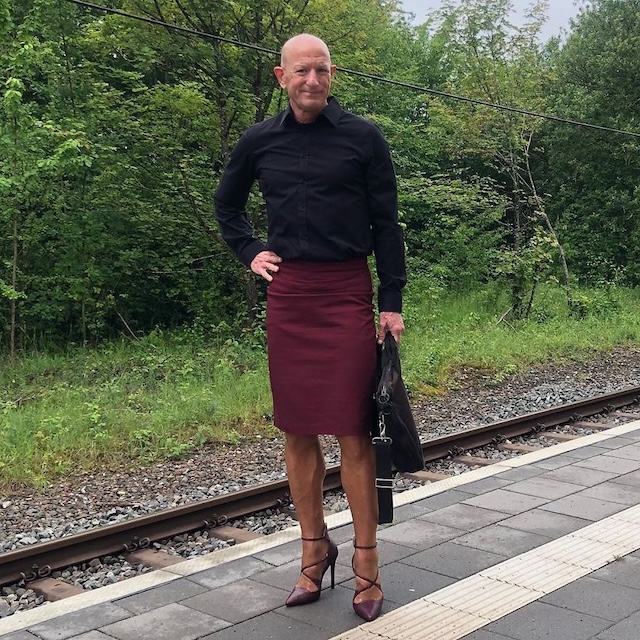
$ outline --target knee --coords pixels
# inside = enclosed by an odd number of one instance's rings
[[[313,435],[301,435],[286,433],[285,447],[290,454],[303,456],[318,452],[320,449],[319,440],[317,436]]]
[[[373,448],[371,443],[371,439],[367,436],[344,436],[339,438],[339,441],[341,449],[341,456],[343,460],[358,461],[365,461],[373,458]]]

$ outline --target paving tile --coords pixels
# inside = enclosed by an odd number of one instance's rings
[[[464,636],[464,640],[509,640],[503,635],[499,635],[481,629],[468,635]]]
[[[302,548],[299,539],[253,554],[252,558],[265,562],[271,565],[278,566],[287,564],[294,560],[300,561]],[[352,540],[354,536],[353,526],[350,524],[342,526],[329,530],[329,537],[338,545],[348,540]],[[242,577],[249,577],[253,573],[248,573]]]
[[[631,486],[640,487],[640,471],[635,471],[633,472],[618,476],[610,481],[618,483]]]
[[[596,640],[638,640],[639,636],[640,622],[640,612],[638,612],[610,627],[598,635],[596,636]]]
[[[470,547],[509,557],[513,557],[531,549],[550,542],[551,538],[533,533],[521,531],[496,524],[470,533],[456,539],[456,543]]]
[[[352,585],[348,588],[341,586],[333,590],[326,590],[318,602],[300,607],[282,607],[274,611],[284,617],[296,622],[303,622],[323,630],[325,638],[330,638],[356,626],[361,622],[353,610],[352,603],[354,593]],[[383,613],[391,610],[390,602],[385,602]]]
[[[287,564],[293,560],[299,560],[301,556],[301,544],[300,540],[295,540],[271,548],[260,552],[254,553],[251,557],[257,560],[276,566]],[[248,574],[242,577],[247,577],[253,574]]]
[[[461,530],[437,524],[423,521],[418,519],[398,524],[388,528],[378,533],[378,540],[385,540],[408,547],[420,549],[425,549],[454,538],[461,534]]]
[[[609,451],[607,455],[618,458],[626,459],[631,460],[640,461],[640,445],[633,443],[635,444],[628,445],[624,447],[614,449]]]
[[[530,511],[513,516],[501,522],[502,526],[509,527],[523,531],[533,532],[553,538],[560,537],[590,524],[589,520],[569,516],[539,509],[535,509]]]
[[[109,636],[99,631],[95,630],[78,636],[74,636],[72,640],[113,640],[113,636]]]
[[[568,496],[541,506],[540,509],[577,517],[592,521],[597,521],[616,513],[625,509],[625,505],[591,498],[579,494]]]
[[[612,562],[589,575],[594,578],[630,587],[640,590],[640,557],[636,557],[629,555]]]
[[[622,504],[628,506],[632,506],[640,503],[640,487],[629,486],[613,482],[605,482],[581,492],[579,495],[583,496]]]
[[[6,635],[1,635],[0,638],[2,640],[38,640],[37,636],[35,636],[25,631],[14,632]]]
[[[385,598],[385,603],[388,601],[402,605],[406,604],[426,595],[434,592],[455,582],[453,578],[399,562],[385,567],[381,574],[381,583]],[[355,580],[345,584],[343,586],[352,590],[355,588]],[[353,596],[353,591],[351,591],[351,599]]]
[[[480,571],[508,559],[506,556],[461,545],[454,542],[446,542],[403,559],[403,563],[423,569],[429,570],[443,575],[459,579],[463,579]]]
[[[565,454],[562,454],[543,460],[536,462],[536,466],[544,469],[551,470],[563,467],[564,466],[575,463],[577,459],[573,457],[571,457],[569,453]]]
[[[282,565],[254,575],[251,579],[264,584],[270,585],[279,589],[286,591],[285,597],[293,588],[298,579],[301,568],[300,560],[295,560],[285,565]],[[350,554],[348,559],[345,558],[344,562],[338,562],[336,565],[335,577],[336,583],[340,583],[350,579],[353,575],[350,563]],[[323,583],[325,588],[330,586],[330,570],[325,574]],[[409,550],[410,554],[416,550]],[[339,554],[339,561],[343,554]]]
[[[423,521],[441,524],[465,531],[472,531],[494,523],[508,517],[508,514],[499,511],[484,509],[483,508],[462,503],[458,503],[429,513],[418,518]]]
[[[478,495],[502,488],[514,482],[503,477],[503,473],[499,475],[486,478],[464,485],[464,490],[466,493],[470,493],[474,495]]]
[[[222,564],[212,568],[190,575],[188,580],[212,589],[223,586],[238,580],[249,577],[259,572],[272,568],[272,564],[259,560],[251,556],[249,556],[231,562]]]
[[[102,627],[101,631],[119,640],[193,640],[213,631],[226,627],[229,623],[179,604],[173,603],[152,611],[112,624]]]
[[[410,555],[415,554],[416,550],[410,547],[393,543],[383,540],[378,540],[378,549],[380,566],[384,566],[391,563],[402,559]],[[351,566],[351,554],[349,557],[349,566]]]
[[[504,472],[500,473],[499,478],[514,482],[523,480],[543,474],[547,472],[547,469],[545,469],[536,464],[537,465],[530,465],[514,468]]]
[[[509,491],[551,500],[555,500],[580,491],[586,488],[581,485],[549,479],[544,479],[540,477],[535,477],[511,485],[506,489]]]
[[[398,523],[423,515],[432,511],[433,510],[417,503],[410,503],[412,504],[407,504],[394,509],[393,517],[394,523]]]
[[[304,622],[285,617],[274,612],[267,613],[209,635],[205,636],[200,640],[322,640],[326,640],[327,635],[325,631]]]
[[[585,640],[591,638],[611,625],[610,621],[587,614],[575,612],[539,602],[534,602],[521,609],[510,614],[499,620],[489,624],[483,630],[492,632],[518,640]],[[616,637],[615,640],[623,640]]]
[[[415,502],[408,504],[404,504],[400,507],[393,508],[393,523],[397,524],[406,520],[411,520],[411,518],[417,518],[418,516],[422,516],[426,513],[429,513],[433,510]]]
[[[577,459],[585,459],[604,454],[609,453],[609,449],[603,448],[598,445],[590,445],[578,448],[571,451],[566,452],[567,456]]]
[[[69,613],[54,619],[31,626],[28,630],[42,640],[65,640],[100,627],[123,620],[130,617],[131,613],[112,603],[105,603]]]
[[[597,446],[608,449],[614,449],[634,443],[633,439],[622,436],[618,436],[599,442]]]
[[[618,622],[636,612],[640,609],[640,591],[629,587],[610,583],[587,576],[576,581],[544,597],[539,601],[575,611],[588,614],[597,613],[597,616],[614,622]]]
[[[548,479],[575,484],[586,487],[590,487],[595,485],[617,477],[614,473],[585,468],[572,465],[568,465],[557,469],[549,471],[540,477],[543,479]]]
[[[197,595],[206,591],[205,587],[198,584],[187,579],[181,579],[175,580],[168,584],[157,586],[153,588],[115,601],[117,605],[135,614],[139,614]]]
[[[452,489],[418,501],[412,504],[421,506],[431,510],[439,509],[465,500],[473,495],[462,490]]]
[[[611,472],[620,475],[632,472],[640,469],[640,462],[633,460],[627,460],[607,455],[603,455],[576,462],[576,466],[581,466],[587,468]]]
[[[184,606],[204,613],[219,619],[232,623],[238,623],[276,608],[282,605],[289,594],[291,587],[284,589],[278,588],[249,579],[243,579],[200,595],[181,601]]]
[[[332,540],[338,545],[343,543],[347,541],[352,541],[355,536],[353,526],[350,522],[349,524],[338,527],[330,530],[329,534]]]
[[[389,540],[377,539],[377,547],[379,555],[379,564],[382,566],[398,560],[416,552],[415,548],[405,546],[388,541]],[[349,568],[349,573],[351,573],[351,567],[352,557],[354,552],[353,541],[351,541],[338,545],[338,554],[337,563]],[[298,561],[298,568],[301,566]],[[336,573],[336,580],[339,578]]]
[[[548,502],[548,499],[520,494],[500,489],[465,500],[464,504],[480,507],[491,510],[500,511],[505,513],[514,515],[540,506]]]

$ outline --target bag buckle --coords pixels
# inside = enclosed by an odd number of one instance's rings
[[[391,439],[386,437],[386,425],[385,418],[384,414],[380,413],[379,415],[378,426],[379,427],[380,439],[387,440],[391,441]]]
[[[382,489],[393,490],[393,479],[375,477],[375,487],[378,489]]]

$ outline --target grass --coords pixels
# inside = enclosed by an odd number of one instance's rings
[[[59,474],[123,464],[133,459],[145,462],[179,456],[189,450],[211,443],[235,443],[256,433],[274,429],[266,419],[271,411],[267,374],[263,354],[243,349],[233,340],[210,344],[192,336],[154,334],[140,341],[115,343],[95,350],[80,350],[67,354],[30,356],[13,368],[0,369],[0,486],[16,483],[39,486]]]
[[[640,291],[617,288],[582,290],[577,294],[573,312],[569,313],[563,292],[556,288],[544,288],[539,292],[529,320],[515,322],[506,314],[508,303],[505,296],[490,286],[483,290],[464,294],[449,295],[436,302],[425,302],[426,297],[418,290],[410,290],[405,311],[406,323],[410,328],[403,343],[403,373],[410,388],[416,393],[435,393],[456,385],[456,377],[461,370],[475,370],[486,378],[497,382],[532,365],[590,358],[596,353],[624,345],[640,346]]]
[[[188,332],[164,334],[156,332],[139,341],[111,343],[96,349],[76,349],[63,354],[31,354],[13,367],[0,367],[0,487],[8,489],[13,485],[42,486],[56,477],[76,472],[177,457],[193,449],[276,433],[270,419],[271,405],[263,337],[260,331],[233,338],[229,332],[207,340]],[[405,317],[408,328],[402,347],[404,377],[415,395],[443,392],[456,385],[462,370],[498,382],[527,367],[546,362],[593,357],[596,353],[619,345],[640,345],[640,294],[636,291],[617,289],[581,291],[578,313],[569,314],[561,292],[550,287],[539,292],[531,318],[525,322],[500,321],[508,305],[500,292],[491,287],[463,295],[434,295],[418,283],[408,290]]]

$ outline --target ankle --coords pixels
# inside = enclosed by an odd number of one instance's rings
[[[301,539],[303,542],[316,542],[328,539],[328,530],[326,524],[323,524],[320,535],[315,536],[301,535]]]

